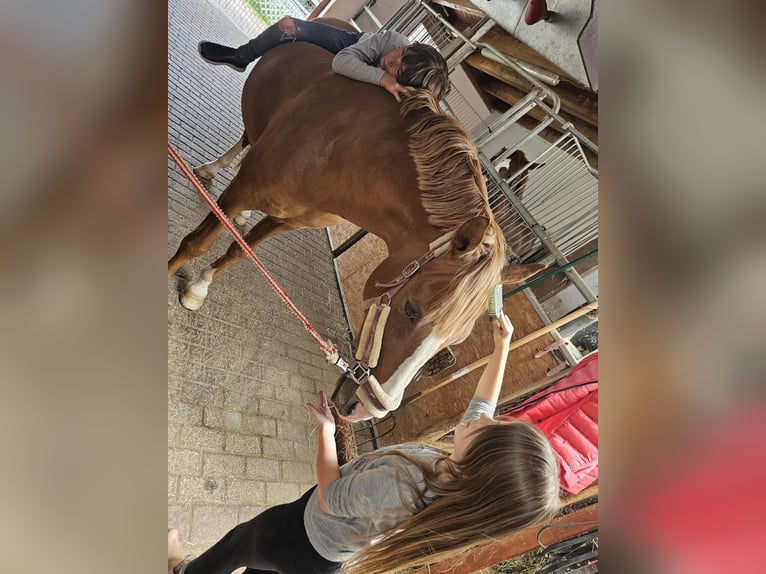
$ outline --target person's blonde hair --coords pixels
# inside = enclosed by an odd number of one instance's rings
[[[414,501],[403,495],[404,488],[400,487],[402,502],[414,512],[413,516],[383,533],[380,541],[365,547],[343,566],[343,574],[380,574],[421,567],[448,559],[480,545],[537,523],[550,521],[559,509],[559,480],[557,459],[547,438],[533,425],[515,420],[509,424],[492,425],[480,430],[462,460],[456,463],[444,455],[442,459],[446,464],[448,479],[438,475],[432,460],[427,461],[395,449],[377,456],[399,456],[418,466],[422,472],[426,490],[437,497],[429,505],[424,498],[425,491],[410,482],[405,482],[412,492],[418,493]]]

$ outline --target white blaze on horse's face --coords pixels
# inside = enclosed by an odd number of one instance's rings
[[[381,381],[382,386],[389,396],[395,397],[401,395],[423,365],[440,350],[445,346],[446,340],[431,333],[426,337],[410,356],[405,359],[394,373],[385,382]]]
[[[430,333],[420,344],[410,356],[404,359],[394,373],[385,381],[380,381],[381,385],[388,395],[394,397],[400,396],[422,366],[433,356],[446,345],[446,340]],[[357,422],[374,418],[361,403],[357,403],[351,412],[343,418],[350,422]]]

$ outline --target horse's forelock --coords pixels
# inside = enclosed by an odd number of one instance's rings
[[[506,262],[504,244],[501,231],[493,219],[491,223],[492,233],[485,234],[485,240],[474,249],[440,261],[436,260],[437,273],[449,274],[452,278],[438,304],[423,317],[424,322],[437,326],[436,335],[450,340],[453,335],[462,331],[468,323],[476,320],[485,310],[490,290],[501,281],[501,274]]]

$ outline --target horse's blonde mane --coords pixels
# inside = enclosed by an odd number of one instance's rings
[[[415,90],[401,104],[401,115],[406,118],[411,116],[415,119],[409,127],[409,150],[416,167],[422,204],[428,215],[429,223],[443,230],[453,230],[476,216],[487,217],[489,224],[480,246],[449,261],[439,258],[431,263],[439,272],[452,277],[446,294],[438,307],[431,310],[423,320],[438,325],[440,334],[457,333],[481,315],[491,289],[499,282],[502,269],[505,265],[504,237],[502,231],[495,221],[489,206],[486,187],[474,141],[457,120],[443,113],[432,95],[424,90]]]
[[[416,116],[416,112],[420,112],[408,129],[410,154],[415,163],[423,207],[429,215],[429,223],[439,228],[450,229],[472,217],[490,213],[486,188],[475,145],[472,138],[456,119],[441,112],[437,102],[427,90],[416,90],[407,97],[401,105],[402,117]]]

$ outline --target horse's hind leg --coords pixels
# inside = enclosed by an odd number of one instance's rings
[[[207,184],[215,177],[220,170],[231,165],[233,168],[238,169],[241,161],[234,163],[238,155],[244,150],[248,151],[249,145],[246,141],[244,134],[233,146],[218,158],[212,162],[195,167],[193,171],[197,177]],[[243,210],[233,218],[234,222],[241,226],[245,225],[252,214],[252,210]]]
[[[233,241],[225,254],[217,260],[209,267],[201,271],[198,279],[187,286],[181,298],[181,304],[186,308],[192,310],[198,310],[204,302],[211,284],[228,266],[244,257],[244,252],[238,243]],[[271,216],[266,216],[254,226],[244,238],[249,247],[253,249],[270,238],[281,233],[297,228],[286,223],[274,220]]]
[[[176,252],[171,258],[168,263],[168,280],[184,264],[188,261],[201,255],[208,251],[221,231],[222,225],[216,216],[211,212],[205,218],[199,226],[183,238]]]
[[[244,143],[244,135],[228,150],[214,161],[209,163],[198,166],[193,169],[194,174],[202,180],[211,181],[217,174],[220,170],[231,165],[234,160],[241,151],[247,147]]]

